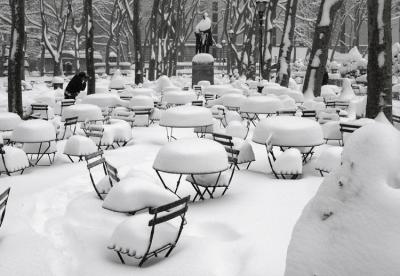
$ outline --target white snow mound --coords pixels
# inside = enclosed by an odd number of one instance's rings
[[[334,173],[325,179],[315,196],[305,208],[294,229],[287,256],[286,276],[297,275],[400,275],[400,267],[398,262],[400,255],[400,246],[398,242],[400,230],[400,174],[398,168],[400,161],[400,133],[390,125],[379,123],[367,125],[354,132],[348,139],[343,151],[342,164]]]

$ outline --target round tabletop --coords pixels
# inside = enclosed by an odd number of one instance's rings
[[[276,116],[263,119],[258,123],[254,131],[252,141],[259,144],[265,144],[266,139],[272,134],[272,143],[274,146],[291,147],[311,147],[320,145],[324,143],[322,128],[316,121],[305,118],[293,116]]]
[[[109,93],[102,93],[100,94],[94,94],[88,95],[82,99],[82,104],[92,104],[100,107],[101,108],[109,107],[113,107],[119,104],[120,104],[120,99],[117,95]]]
[[[189,139],[182,139],[171,142],[162,147],[156,157],[153,166],[154,170],[176,174],[207,174],[216,173],[227,170],[229,166],[227,155],[224,147],[220,143],[208,139],[193,138]]]
[[[213,125],[213,121],[212,112],[208,108],[196,106],[179,106],[167,109],[166,111],[162,113],[159,125],[164,127],[187,128],[194,127],[192,128],[199,127],[203,127]]]
[[[62,115],[62,121],[65,121],[66,118],[69,118],[77,116],[79,122],[83,122],[86,120],[102,120],[103,118],[101,109],[97,105],[87,104],[75,104],[64,109]]]
[[[276,97],[268,96],[251,96],[253,97],[249,97],[243,101],[241,106],[240,107],[240,112],[248,113],[267,114],[271,114],[276,113],[281,107],[282,109],[282,103],[280,99]]]
[[[186,104],[191,102],[197,99],[196,93],[192,91],[186,91],[180,90],[182,91],[178,91],[174,90],[176,91],[171,91],[165,92],[163,97],[162,100],[164,102],[168,104],[173,104],[177,105],[182,104]]]
[[[21,143],[37,143],[53,141],[56,139],[56,131],[54,126],[51,122],[44,120],[28,120],[26,121],[22,121],[13,131],[11,135],[11,141]]]
[[[0,131],[9,131],[14,130],[17,126],[22,121],[18,114],[9,112],[0,112]]]

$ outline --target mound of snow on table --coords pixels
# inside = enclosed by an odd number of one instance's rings
[[[398,168],[400,161],[400,133],[388,124],[377,123],[365,126],[354,132],[349,138],[343,149],[342,164],[332,175],[325,179],[315,196],[305,208],[293,231],[291,243],[288,249],[286,276],[301,275],[400,275],[400,268],[399,264],[400,250],[399,236],[400,230],[400,174]]]
[[[170,108],[163,113],[162,113],[160,121],[160,126],[177,127],[192,127],[212,125],[213,121],[212,112],[208,109],[204,107],[192,106],[177,106],[179,107]]]

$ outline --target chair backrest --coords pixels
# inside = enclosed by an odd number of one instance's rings
[[[88,122],[85,122],[83,126],[83,129],[87,137],[95,137],[102,138],[103,136],[104,131],[104,127],[101,125],[96,124]]]
[[[333,102],[331,99],[330,101],[326,101],[326,103],[325,104],[328,109],[328,107],[335,108],[336,104],[336,103],[333,99]]]
[[[155,216],[149,221],[148,226],[154,226],[158,224],[166,222],[175,218],[179,216],[184,220],[185,215],[188,209],[188,203],[190,199],[190,196],[188,196],[168,204],[164,205],[154,208],[150,208],[148,213]]]
[[[217,97],[213,94],[205,94],[204,97],[206,101],[207,102],[211,100],[217,99],[215,98]]]
[[[199,100],[201,101],[192,101],[192,106],[203,106],[203,101]]]
[[[5,216],[7,204],[9,196],[10,190],[12,188],[7,188],[4,192],[0,194],[0,227],[1,227]]]
[[[303,110],[302,113],[302,117],[307,118],[316,118],[316,111],[314,110]]]
[[[400,124],[400,116],[394,115],[392,115],[393,124],[394,123]]]
[[[132,109],[136,116],[137,115],[149,115],[147,116],[151,115],[151,110],[153,109],[149,108],[136,108]]]
[[[349,106],[349,102],[347,101],[336,101],[335,103],[335,107],[341,109],[347,109]]]
[[[202,92],[202,87],[199,85],[194,85],[193,88],[195,92],[200,93]]]
[[[360,125],[356,125],[343,123],[340,123],[340,132],[342,133],[346,132],[347,133],[352,133],[356,130],[361,127]]]
[[[72,135],[75,135],[77,125],[78,121],[78,116],[73,116],[75,117],[65,118],[64,126],[64,130],[61,137],[60,136],[59,138],[57,134],[57,139],[59,140],[63,140],[65,137],[67,133],[67,128],[69,128],[72,133]]]
[[[216,133],[212,133],[214,141],[218,142],[224,146],[228,154],[228,159],[229,163],[233,164],[237,164],[240,151],[236,149],[234,149],[233,137],[229,135],[222,134]]]
[[[296,112],[296,110],[278,110],[277,113],[278,116],[286,115],[287,116],[295,116]]]
[[[32,111],[32,115],[31,116],[35,118],[39,118],[43,119],[48,120],[48,105],[46,104],[31,104]]]
[[[187,86],[186,86],[181,89],[184,91],[189,91],[190,88]]]
[[[85,157],[87,164],[87,169],[88,169],[91,181],[96,193],[100,199],[104,199],[103,197],[104,193],[98,189],[97,184],[98,184],[95,178],[93,173],[93,169],[97,167],[101,167],[103,172],[104,172],[104,176],[108,176],[108,177],[110,188],[113,187],[113,182],[119,182],[120,180],[119,176],[118,175],[118,170],[113,166],[109,164],[103,156],[103,150],[102,152],[101,150],[97,152],[86,156]],[[93,159],[97,159],[95,160],[93,162]]]
[[[60,115],[64,114],[63,113],[63,109],[66,107],[71,106],[75,104],[75,100],[71,99],[64,99],[66,100],[62,100],[61,103],[61,108]]]
[[[130,101],[132,98],[132,96],[127,95],[125,96],[120,96],[120,99],[123,100]]]

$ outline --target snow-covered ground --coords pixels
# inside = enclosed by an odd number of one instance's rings
[[[187,222],[180,241],[170,257],[156,262],[145,268],[120,264],[115,253],[107,248],[112,233],[118,224],[128,216],[112,212],[102,208],[102,203],[97,197],[91,185],[85,161],[72,164],[62,153],[65,142],[59,142],[55,164],[50,167],[36,167],[28,169],[22,176],[0,177],[0,191],[12,186],[7,212],[3,226],[0,230],[0,275],[131,275],[136,272],[144,275],[283,275],[285,269],[286,253],[293,228],[305,205],[314,195],[322,181],[314,169],[314,162],[305,166],[303,179],[297,180],[277,180],[271,175],[264,146],[253,144],[256,160],[248,170],[241,170],[236,173],[230,188],[224,197],[212,200],[191,204],[187,216]],[[157,152],[167,141],[164,128],[152,125],[147,128],[133,128],[133,140],[125,147],[114,150],[106,151],[105,156],[116,167],[126,166],[150,174],[160,186],[152,167]],[[174,133],[176,137],[195,137],[191,129],[177,129]],[[188,183],[184,183],[179,194],[193,193]],[[167,184],[177,180],[172,176],[167,176]],[[248,141],[253,136],[251,132]]]

